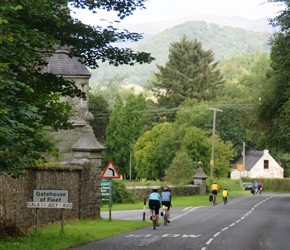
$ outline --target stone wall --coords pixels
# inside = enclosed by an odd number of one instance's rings
[[[170,189],[171,194],[174,196],[174,195],[179,196],[187,196],[200,194],[200,189],[202,188],[198,185],[188,185],[184,186],[171,186]],[[133,195],[135,199],[141,199],[141,200],[145,198],[147,199],[152,190],[153,187],[147,186],[139,186],[135,187],[127,187],[127,188]],[[159,194],[162,190],[161,187],[157,187],[159,190]]]
[[[94,196],[98,198],[92,198],[92,192],[100,192],[100,183],[98,175],[100,171],[96,171],[96,167],[91,169],[89,162],[86,161],[81,164],[75,164],[75,166],[51,167],[34,167],[23,170],[24,175],[17,179],[14,179],[8,176],[0,176],[0,229],[0,237],[6,234],[21,234],[26,232],[33,227],[36,227],[36,208],[27,208],[27,202],[32,201],[34,189],[61,190],[68,190],[69,198],[69,202],[73,204],[73,209],[64,209],[64,214],[65,220],[72,220],[94,218],[100,217],[100,196]],[[61,219],[61,209],[45,208],[39,208],[39,226],[54,223],[59,223]]]

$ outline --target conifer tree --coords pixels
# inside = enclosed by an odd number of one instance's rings
[[[199,101],[204,100],[211,100],[215,99],[218,89],[222,87],[224,83],[223,77],[218,69],[216,69],[218,62],[214,62],[214,53],[210,50],[204,50],[201,43],[196,40],[190,41],[184,36],[181,41],[172,43],[169,52],[168,61],[165,66],[157,65],[159,72],[155,73],[156,80],[154,80],[152,88],[158,100],[158,104],[162,107],[171,108],[177,108],[181,103],[187,99],[191,99],[195,98]]]

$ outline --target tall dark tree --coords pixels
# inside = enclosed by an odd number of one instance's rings
[[[44,128],[49,127],[55,130],[73,127],[68,121],[72,114],[70,104],[60,101],[62,96],[86,98],[77,88],[74,83],[48,73],[43,73],[43,68],[46,64],[44,58],[53,54],[57,47],[70,47],[69,56],[77,58],[90,68],[97,68],[99,61],[106,61],[113,65],[143,63],[150,62],[152,59],[148,53],[136,52],[130,49],[113,47],[112,43],[129,40],[136,41],[140,39],[142,35],[125,31],[119,31],[112,26],[104,27],[87,25],[72,17],[68,7],[85,8],[96,14],[99,9],[117,12],[119,19],[123,19],[138,8],[144,8],[143,4],[146,0],[121,0],[106,1],[76,0],[44,0],[40,1],[22,0],[1,0],[0,9],[0,109],[0,174],[4,173],[16,176],[23,166],[35,164],[41,159],[39,152],[49,149],[49,143],[43,135]]]
[[[218,69],[216,69],[218,63],[214,61],[214,53],[210,50],[206,51],[202,48],[202,44],[196,40],[190,41],[184,36],[181,41],[172,43],[169,52],[168,61],[164,67],[159,65],[157,65],[159,72],[155,73],[156,79],[153,83],[153,90],[158,98],[158,102],[161,107],[172,108],[178,107],[181,103],[187,99],[191,99],[195,98],[199,101],[204,100],[213,100],[216,96],[217,90],[223,86],[224,82],[223,77]]]
[[[105,148],[103,155],[103,161],[105,165],[111,159],[118,168],[120,174],[127,180],[130,176],[130,162],[132,154],[134,144],[143,132],[143,120],[144,112],[146,108],[145,98],[141,95],[135,96],[132,93],[126,100],[122,99],[118,94],[116,98],[114,109],[111,114],[109,123],[107,127]]]

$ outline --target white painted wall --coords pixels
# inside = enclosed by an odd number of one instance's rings
[[[269,151],[268,150],[264,150],[264,154],[261,158],[251,170],[249,171],[240,172],[232,169],[231,175],[231,179],[240,179],[241,177],[260,178],[283,178],[284,170],[269,153]],[[264,160],[268,160],[269,162],[269,167],[268,169],[264,169]]]

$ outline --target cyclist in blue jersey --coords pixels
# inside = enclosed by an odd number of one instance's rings
[[[258,190],[258,184],[257,180],[254,180],[253,185],[254,192],[253,195],[257,194]]]
[[[170,219],[169,221],[170,215],[171,199],[172,195],[171,197],[171,192],[170,192],[168,187],[164,187],[163,192],[161,194],[162,206],[166,206],[167,208],[167,222],[170,223]]]
[[[153,192],[149,195],[148,202],[149,208],[151,211],[151,217],[152,219],[153,211],[153,207],[155,207],[155,211],[157,226],[159,226],[159,210],[161,206],[161,197],[159,193],[158,192],[157,188],[153,188],[152,191]]]

